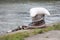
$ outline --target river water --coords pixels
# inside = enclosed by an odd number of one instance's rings
[[[45,18],[46,24],[55,23],[56,22],[60,22],[60,18],[59,20],[60,16],[60,1],[55,1],[51,2],[33,2],[19,3],[7,3],[3,4],[5,3],[1,4],[0,5],[0,34],[7,32],[7,31],[15,28],[19,26],[20,25],[24,25],[22,24],[26,25],[30,23],[31,23],[31,18],[29,13],[29,9],[33,7],[44,7],[49,10],[49,12],[52,14],[49,16],[45,16]]]

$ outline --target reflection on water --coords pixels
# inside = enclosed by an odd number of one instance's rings
[[[33,7],[44,7],[49,10],[49,11],[51,14],[51,16],[46,16],[45,19],[46,23],[49,23],[47,24],[52,23],[59,21],[58,22],[60,21],[59,17],[60,19],[60,11],[59,13],[60,9],[60,2],[56,1],[58,2],[41,2],[29,3],[31,2],[27,3],[23,3],[25,4],[20,3],[10,4],[0,4],[0,32],[2,33],[8,31],[8,30],[16,28],[17,26],[25,24],[26,25],[30,23],[31,22],[31,18],[29,13],[29,9]]]

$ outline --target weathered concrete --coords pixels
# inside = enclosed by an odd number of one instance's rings
[[[27,40],[60,40],[60,31],[58,30],[52,30],[54,31],[45,32],[47,33],[40,34],[33,36],[26,38],[24,39]]]

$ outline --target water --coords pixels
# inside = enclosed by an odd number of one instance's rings
[[[4,4],[0,4],[0,34],[3,33],[4,33],[9,30],[12,29],[16,28],[17,26],[25,24],[26,25],[30,23],[31,22],[31,18],[29,13],[29,9],[33,7],[44,7],[49,10],[49,11],[51,14],[51,16],[46,16],[45,18],[46,24],[48,24],[56,22],[60,22],[60,18],[59,20],[60,16],[60,1],[56,1],[52,2],[34,2],[20,3],[16,3]]]

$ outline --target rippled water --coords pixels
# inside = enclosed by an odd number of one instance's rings
[[[16,28],[17,26],[25,24],[26,25],[30,23],[31,22],[31,18],[29,13],[29,9],[33,7],[44,7],[49,10],[49,11],[51,14],[51,16],[47,16],[46,15],[45,20],[47,24],[56,22],[60,22],[60,18],[59,20],[60,16],[60,1],[56,1],[54,2],[34,2],[22,3],[18,3],[4,4],[0,4],[0,33],[2,33],[8,31],[8,30]]]

